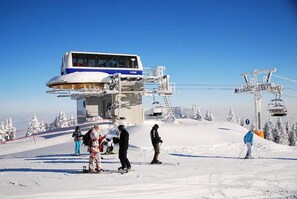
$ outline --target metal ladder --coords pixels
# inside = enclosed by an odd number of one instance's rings
[[[168,96],[166,95],[163,96],[165,106],[167,110],[167,120],[170,121],[175,121],[176,119],[172,111],[172,107]]]

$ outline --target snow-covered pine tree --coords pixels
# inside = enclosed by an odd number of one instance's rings
[[[47,130],[46,127],[46,126],[42,120],[40,123],[40,132],[45,132]]]
[[[192,105],[193,117],[193,119],[201,121],[202,119],[200,108],[201,107],[197,107],[197,105]]]
[[[293,123],[292,128],[292,130],[289,135],[289,142],[290,146],[296,146],[297,140],[296,134],[297,130],[297,124],[295,123]]]
[[[198,121],[202,121],[202,117],[200,109],[200,107],[198,107],[197,112],[196,118]]]
[[[9,119],[5,121],[5,123],[2,122],[0,126],[0,141],[4,141],[11,140],[16,138],[16,129],[17,128],[13,127],[12,119],[10,117]]]
[[[280,144],[287,145],[288,145],[289,140],[288,135],[285,130],[284,124],[283,123],[280,117],[279,119],[278,117],[275,129],[275,142]]]
[[[41,132],[40,125],[40,123],[37,118],[36,114],[33,114],[32,119],[33,120],[29,123],[28,128],[26,134],[26,136],[30,136],[38,133]]]
[[[73,116],[71,116],[69,122],[68,121],[68,126],[72,126],[76,125],[76,121],[75,121]]]
[[[0,141],[4,141],[2,142],[6,141],[7,135],[5,129],[4,123],[2,122],[0,126]]]
[[[196,119],[197,111],[198,108],[196,107],[198,106],[193,104],[192,106],[193,118],[194,119]]]
[[[59,115],[57,116],[54,123],[56,125],[53,125],[57,128],[61,128],[70,126],[68,124],[68,123],[67,119],[64,113],[62,112],[64,111],[60,111]]]
[[[228,121],[236,123],[237,121],[236,116],[234,112],[230,106],[230,109],[228,115],[227,121]]]
[[[208,121],[214,121],[215,119],[212,113],[208,108],[205,116],[205,120]]]
[[[265,124],[264,127],[263,131],[264,129],[264,138],[271,141],[274,141],[273,130],[273,126],[270,116],[268,120]]]
[[[13,127],[12,119],[10,117],[9,120],[7,122],[6,133],[8,134],[9,140],[15,139],[16,137],[16,129],[17,128]]]
[[[243,126],[245,125],[245,123],[244,119],[241,119],[240,121],[240,125]]]
[[[289,134],[290,128],[289,122],[286,122],[286,129],[285,127],[287,134]]]

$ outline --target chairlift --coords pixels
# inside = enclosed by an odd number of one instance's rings
[[[152,107],[153,113],[149,116],[161,116],[163,113],[163,108],[161,104],[159,102],[155,101],[155,97],[153,93],[153,100]]]
[[[282,117],[287,115],[287,110],[285,106],[284,107],[284,102],[283,100],[279,98],[274,98],[276,99],[271,100],[268,105],[268,111],[270,112],[271,116],[273,116]]]

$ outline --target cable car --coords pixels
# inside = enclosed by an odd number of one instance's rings
[[[287,110],[285,106],[284,105],[284,101],[282,99],[278,98],[271,100],[268,105],[268,111],[270,112],[271,116],[275,116],[282,117],[287,115]]]

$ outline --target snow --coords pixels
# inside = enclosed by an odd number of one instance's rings
[[[76,72],[68,74],[65,75],[57,76],[48,81],[47,84],[48,85],[63,83],[91,83],[89,82],[96,83],[108,83],[111,81],[110,77],[108,73],[100,72]]]
[[[243,136],[248,130],[234,123],[218,121],[201,121],[186,119],[180,119],[175,123],[171,124],[158,121],[147,121],[146,124],[127,127],[130,137],[130,146],[128,152],[128,157],[134,171],[124,175],[119,173],[105,174],[80,174],[74,173],[81,170],[84,165],[88,165],[88,156],[86,148],[82,147],[83,155],[74,157],[74,143],[71,136],[73,129],[49,133],[45,133],[17,140],[8,142],[0,145],[0,198],[99,198],[103,197],[114,198],[219,198],[296,198],[297,194],[297,147],[291,147],[273,143],[255,136],[253,148],[254,159],[239,159],[239,155],[244,156],[246,152],[246,148],[243,143]],[[160,124],[159,133],[162,139],[160,159],[164,164],[160,165],[149,165],[153,155],[153,149],[150,142],[149,132],[154,123]],[[120,165],[117,154],[103,156],[102,164],[104,169],[117,169]],[[83,132],[87,131],[89,127],[83,127]],[[106,134],[106,123],[103,129]]]

